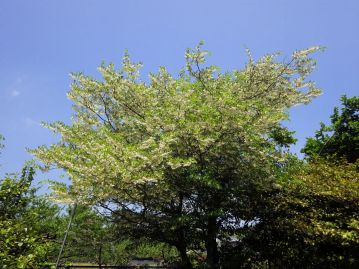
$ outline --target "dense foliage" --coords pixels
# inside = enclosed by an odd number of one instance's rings
[[[150,74],[150,82],[141,81],[139,74],[140,64],[132,63],[126,53],[122,68],[118,70],[112,64],[99,67],[103,80],[98,80],[80,73],[74,75],[69,97],[74,103],[74,121],[69,125],[59,122],[45,125],[61,136],[61,142],[48,147],[43,146],[32,151],[37,158],[43,162],[45,169],[54,167],[65,169],[71,180],[71,186],[55,184],[52,198],[69,204],[64,210],[42,197],[36,196],[36,189],[32,187],[34,168],[27,165],[20,176],[10,174],[0,181],[0,268],[42,268],[55,261],[70,220],[72,220],[61,260],[61,264],[82,263],[117,265],[130,263],[132,257],[155,258],[168,264],[180,262],[183,268],[330,268],[359,268],[359,228],[358,97],[342,97],[342,109],[335,108],[329,126],[321,125],[314,138],[309,138],[303,150],[307,157],[304,161],[289,153],[288,146],[296,141],[292,132],[281,125],[290,107],[308,102],[320,92],[307,78],[316,64],[308,55],[319,48],[296,51],[289,62],[276,62],[276,55],[267,55],[255,62],[248,51],[249,61],[243,69],[223,73],[216,67],[205,64],[205,52],[200,47],[186,52],[186,66],[176,79],[163,68],[156,74]]]
[[[177,248],[185,267],[192,268],[188,253],[190,249],[205,253],[208,268],[218,268],[220,257],[218,240],[226,240],[243,222],[246,226],[256,218],[254,208],[263,191],[273,188],[275,182],[274,169],[285,162],[288,154],[280,148],[292,141],[290,134],[279,122],[287,118],[287,109],[295,105],[308,102],[320,92],[307,78],[316,63],[307,56],[319,48],[312,48],[294,53],[292,59],[286,63],[276,62],[276,55],[267,55],[256,62],[249,56],[249,61],[244,69],[222,74],[216,66],[204,66],[206,52],[198,48],[186,51],[186,68],[177,79],[173,77],[162,67],[158,74],[151,74],[149,84],[139,80],[139,64],[133,64],[125,54],[122,69],[116,70],[112,64],[98,68],[103,76],[102,82],[81,74],[75,74],[69,97],[74,103],[74,119],[71,125],[58,122],[46,126],[62,136],[61,142],[50,147],[40,147],[32,152],[47,166],[55,166],[66,170],[72,181],[72,193],[66,197],[81,203],[98,204],[110,211],[113,218],[129,235],[136,237],[147,237],[154,241],[167,243]]]
[[[0,268],[8,268],[41,269],[53,267],[58,255],[63,238],[70,218],[72,207],[66,212],[61,213],[60,208],[45,198],[36,195],[36,188],[32,187],[34,168],[27,165],[23,170],[21,176],[9,175],[0,181]],[[61,264],[69,264],[81,262],[95,264],[123,265],[128,263],[131,257],[152,257],[169,262],[177,261],[177,254],[175,250],[164,244],[157,244],[146,241],[136,241],[126,237],[121,237],[112,229],[110,224],[100,214],[85,206],[79,206],[69,232],[65,246],[65,250],[61,258]]]
[[[124,265],[128,263],[132,257],[144,258],[151,257],[170,262],[177,260],[177,254],[175,250],[166,245],[153,243],[147,241],[134,239],[122,234],[119,234],[115,229],[114,225],[98,211],[86,206],[78,205],[68,235],[64,251],[61,258],[61,264],[82,263],[117,265]],[[68,210],[67,214],[63,215],[61,219],[58,223],[58,230],[59,234],[63,234],[75,207],[70,206]]]
[[[54,224],[58,208],[41,198],[35,196],[36,189],[31,187],[31,183],[33,180],[34,168],[30,166],[26,166],[23,170],[20,179],[15,175],[7,176],[0,181],[0,262],[1,268],[43,268],[44,264],[47,262],[53,248],[53,244],[52,239],[55,234],[55,228]]]
[[[259,220],[258,224],[244,231],[243,245],[238,247],[237,253],[242,253],[241,262],[248,263],[248,261],[269,262],[272,268],[357,268],[359,264],[357,254],[359,250],[359,210],[359,174],[358,165],[344,162],[335,163],[324,160],[317,160],[307,164],[297,160],[293,160],[279,182],[281,187],[276,190],[267,193],[257,211]],[[243,246],[247,248],[247,252],[242,251]]]

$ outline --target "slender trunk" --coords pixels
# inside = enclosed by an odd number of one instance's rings
[[[102,245],[100,245],[99,248],[99,255],[98,257],[99,269],[103,268],[102,267]]]
[[[215,217],[209,217],[208,219],[207,230],[207,234],[205,242],[207,254],[207,267],[210,269],[218,269],[220,268],[219,263],[219,255],[218,246],[216,240],[218,227],[217,229],[217,222]]]

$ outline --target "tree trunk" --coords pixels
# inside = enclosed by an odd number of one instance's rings
[[[205,242],[207,254],[207,267],[210,269],[218,269],[220,268],[219,261],[219,253],[217,244],[216,240],[218,227],[217,229],[217,222],[215,217],[210,217],[208,218],[207,229],[207,234]]]
[[[187,254],[187,251],[185,246],[181,245],[177,245],[176,247],[180,254],[182,264],[182,268],[185,269],[191,269],[193,268],[190,260]]]

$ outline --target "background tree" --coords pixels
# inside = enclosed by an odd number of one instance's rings
[[[108,221],[102,216],[96,212],[90,207],[80,205],[77,208],[70,228],[65,247],[64,252],[61,259],[62,263],[75,262],[83,262],[101,265],[108,264],[114,264],[115,260],[114,258],[116,254],[110,248],[115,246],[117,239],[115,238]],[[61,236],[65,233],[72,211],[74,208],[70,206],[67,213],[62,216],[58,231]]]
[[[312,48],[294,53],[290,62],[280,63],[275,60],[276,55],[267,55],[256,62],[250,57],[244,69],[222,74],[216,66],[203,67],[206,52],[198,48],[186,51],[186,68],[176,80],[163,67],[158,74],[151,74],[149,84],[139,80],[139,64],[132,63],[126,53],[121,70],[116,70],[112,64],[99,67],[104,81],[98,81],[82,74],[75,74],[69,97],[74,103],[74,122],[70,125],[59,122],[46,126],[62,136],[61,142],[50,147],[40,147],[32,152],[47,166],[53,165],[65,169],[71,178],[76,199],[84,203],[99,204],[107,208],[123,227],[138,237],[145,235],[155,241],[161,241],[177,248],[185,267],[192,268],[187,249],[205,249],[207,268],[218,268],[220,255],[217,239],[228,236],[241,222],[250,223],[256,216],[251,209],[257,202],[262,191],[273,186],[273,169],[286,160],[286,153],[280,150],[279,133],[286,133],[279,123],[288,117],[287,111],[290,106],[308,102],[320,92],[307,78],[316,63],[308,55],[319,48]]]
[[[177,261],[178,259],[178,253],[172,248],[165,244],[160,244],[152,242],[148,240],[140,240],[131,238],[129,235],[121,233],[114,228],[116,228],[111,222],[95,209],[88,206],[78,205],[67,238],[63,253],[61,259],[61,264],[86,264],[109,265],[126,265],[134,257],[146,258],[150,257],[159,259],[167,263]],[[69,206],[66,213],[61,214],[56,220],[56,239],[52,249],[48,251],[48,262],[54,262],[59,252],[63,237],[73,210],[74,206]],[[47,226],[52,222],[47,220]]]
[[[47,261],[51,260],[51,256],[54,245],[53,241],[56,234],[54,223],[58,211],[58,207],[47,202],[40,197],[35,196],[36,189],[30,186],[33,180],[34,168],[30,166],[25,166],[19,179],[16,175],[9,175],[0,181],[0,263],[3,268],[44,268]]]
[[[303,150],[309,158],[305,163],[294,158],[285,166],[280,168],[277,175],[279,188],[266,194],[258,211],[259,223],[247,230],[245,239],[247,247],[252,246],[246,256],[242,256],[243,260],[257,258],[259,262],[268,261],[273,268],[289,267],[294,268],[357,268],[359,261],[357,257],[359,232],[358,220],[359,190],[357,152],[359,138],[358,125],[358,97],[349,98],[342,96],[343,107],[340,115],[337,107],[332,117],[332,125],[328,127],[323,124],[315,138],[309,138]],[[261,253],[257,257],[254,253]]]
[[[258,216],[258,223],[249,229],[244,240],[246,246],[252,250],[246,258],[251,259],[256,258],[260,261],[268,261],[272,268],[357,268],[359,263],[357,256],[359,248],[359,221],[358,217],[359,193],[359,176],[357,164],[345,163],[332,163],[327,161],[319,160],[308,164],[297,163],[291,169],[290,174],[283,177],[278,190],[269,193],[264,197]],[[261,253],[257,257],[252,253]]]
[[[338,106],[334,108],[334,112],[331,116],[331,125],[327,126],[322,123],[320,128],[316,133],[314,138],[308,138],[305,146],[302,151],[309,157],[314,157],[318,155],[336,157],[334,158],[343,157],[350,162],[355,162],[359,156],[359,97],[356,96],[349,98],[344,95],[341,99],[342,105],[343,106],[339,112]]]

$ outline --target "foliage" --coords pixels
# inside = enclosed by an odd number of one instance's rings
[[[102,216],[89,207],[83,206],[78,206],[75,213],[68,235],[64,252],[62,256],[62,262],[87,262],[97,264],[105,264],[113,261],[109,260],[107,249],[114,239],[113,234],[108,224]],[[68,207],[68,214],[62,216],[58,230],[62,238],[66,229],[74,207]]]
[[[98,211],[91,207],[78,205],[68,235],[63,254],[62,253],[61,264],[84,263],[114,265],[123,265],[127,264],[131,257],[151,257],[161,259],[167,262],[175,261],[178,257],[175,250],[167,245],[159,243],[154,243],[144,240],[134,240],[125,235],[119,235],[114,228],[113,224]],[[62,239],[66,229],[74,207],[70,206],[65,214],[61,216],[57,223],[57,229],[58,237]],[[59,245],[57,245],[57,253],[59,250]]]
[[[61,142],[50,147],[44,146],[32,151],[46,166],[55,166],[66,170],[72,181],[72,199],[89,204],[100,204],[108,210],[125,231],[136,237],[147,236],[155,241],[167,243],[177,248],[186,267],[191,267],[186,249],[204,249],[207,253],[207,265],[211,268],[218,268],[219,258],[217,239],[226,236],[242,221],[250,221],[255,217],[251,207],[257,203],[261,191],[272,187],[274,178],[272,174],[274,167],[285,161],[287,154],[280,148],[290,142],[289,132],[280,125],[281,120],[288,118],[287,109],[295,105],[308,102],[320,92],[307,78],[316,63],[308,55],[319,48],[313,48],[295,52],[290,62],[281,64],[275,60],[276,55],[267,55],[255,62],[248,52],[249,61],[243,70],[223,73],[215,66],[203,67],[206,53],[200,46],[193,50],[186,50],[186,67],[177,79],[172,77],[163,66],[157,74],[151,74],[149,84],[139,80],[139,64],[132,63],[126,53],[122,69],[116,70],[113,64],[99,67],[104,80],[100,81],[80,73],[72,75],[74,80],[68,96],[74,103],[74,117],[71,126],[59,122],[45,125],[62,136]],[[67,197],[60,189],[59,197]]]
[[[350,162],[355,162],[359,156],[359,97],[356,96],[349,98],[344,95],[341,99],[342,105],[341,111],[336,107],[334,108],[334,112],[331,116],[331,125],[327,126],[322,123],[320,128],[316,133],[314,138],[308,138],[305,146],[302,151],[309,157],[314,157],[318,155],[337,158],[344,158]]]
[[[161,243],[146,242],[145,240],[136,241],[128,239],[123,239],[113,245],[115,246],[113,253],[110,251],[112,260],[116,260],[115,264],[119,264],[123,265],[128,264],[131,258],[146,258],[150,257],[165,261],[163,263],[169,264],[178,260],[178,254],[176,250],[172,247],[168,246],[167,244]],[[116,259],[113,259],[113,255],[115,255]]]
[[[239,234],[242,244],[225,250],[229,253],[225,257],[227,262],[235,262],[239,266],[251,268],[255,264],[265,264],[273,268],[357,268],[359,262],[356,255],[359,250],[358,201],[359,193],[359,172],[355,146],[359,137],[356,128],[358,122],[357,113],[357,97],[349,98],[342,97],[344,107],[340,116],[337,107],[332,118],[332,125],[328,127],[322,125],[321,130],[317,132],[316,139],[309,139],[303,151],[307,154],[309,162],[304,162],[292,157],[286,165],[278,167],[276,174],[278,187],[263,193],[262,199],[257,208],[257,223]]]
[[[357,268],[359,264],[357,256],[359,249],[359,224],[358,220],[359,190],[359,174],[358,163],[354,164],[343,162],[334,163],[318,159],[308,164],[296,160],[291,164],[281,182],[281,188],[276,191],[268,193],[261,206],[258,224],[246,231],[247,235],[243,241],[246,246],[252,249],[245,258],[260,261],[269,261],[273,268]]]
[[[54,231],[49,224],[53,221],[58,209],[39,197],[35,196],[36,189],[31,187],[34,173],[34,168],[30,166],[25,166],[19,179],[17,176],[6,176],[0,183],[0,262],[1,268],[42,268],[49,257],[52,247],[52,243],[51,239],[54,235]]]

